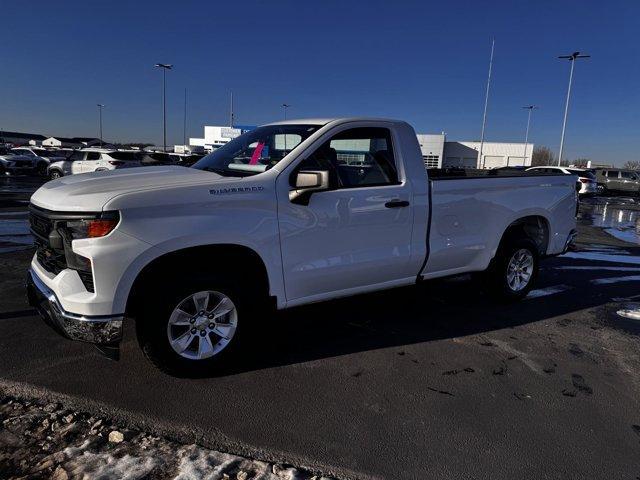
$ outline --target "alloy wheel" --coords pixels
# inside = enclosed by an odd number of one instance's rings
[[[174,308],[167,325],[167,336],[172,349],[181,356],[190,360],[203,360],[218,354],[228,346],[236,332],[238,319],[236,306],[230,298],[221,292],[213,291],[200,291],[185,298]]]
[[[533,254],[527,249],[518,249],[512,256],[507,266],[507,283],[510,289],[515,292],[519,292],[528,286],[533,274],[534,261]]]

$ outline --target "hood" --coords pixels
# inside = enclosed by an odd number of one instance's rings
[[[65,176],[57,180],[48,182],[35,192],[31,198],[31,202],[35,205],[45,209],[57,211],[81,211],[85,212],[100,211],[109,200],[119,195],[144,190],[153,190],[182,185],[189,185],[202,182],[215,182],[229,180],[217,174],[196,169],[174,166],[158,166],[156,167],[138,167]]]

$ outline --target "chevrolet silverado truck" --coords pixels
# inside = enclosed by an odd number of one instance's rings
[[[169,166],[135,168],[75,175],[46,183],[30,199],[30,226],[38,246],[27,276],[28,297],[49,324],[68,338],[94,343],[115,355],[123,334],[123,322],[134,321],[138,341],[146,356],[158,367],[174,375],[208,371],[222,367],[242,346],[242,335],[274,310],[411,284],[435,278],[478,271],[488,289],[505,300],[523,299],[535,283],[541,258],[566,252],[575,235],[576,190],[574,176],[541,174],[497,175],[467,174],[426,171],[413,127],[402,121],[367,118],[290,120],[262,126],[242,135],[198,161],[193,167]]]

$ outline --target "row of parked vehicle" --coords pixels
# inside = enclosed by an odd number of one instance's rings
[[[616,168],[595,168],[591,169],[583,168],[559,166],[537,166],[535,167],[502,167],[491,170],[489,174],[501,175],[509,172],[514,173],[522,172],[575,175],[577,176],[577,183],[576,187],[580,196],[600,195],[604,195],[612,193],[618,193],[636,195],[640,195],[640,171]]]
[[[0,147],[0,174],[17,175],[39,175],[54,179],[73,174],[152,165],[177,165],[190,166],[203,156],[196,154],[184,154],[100,148],[68,149],[49,149],[27,146],[11,148]]]

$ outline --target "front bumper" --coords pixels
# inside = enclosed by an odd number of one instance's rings
[[[71,313],[64,310],[54,292],[43,283],[34,271],[30,269],[27,276],[27,294],[30,305],[36,308],[47,324],[59,333],[67,338],[101,345],[114,346],[122,340],[123,316],[88,316]]]

